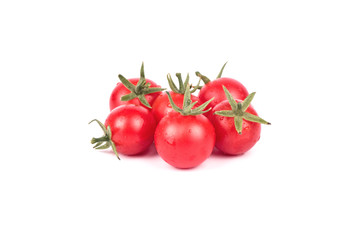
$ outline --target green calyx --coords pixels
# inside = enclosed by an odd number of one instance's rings
[[[226,87],[223,86],[224,91],[229,102],[231,106],[232,110],[228,110],[216,111],[214,114],[226,117],[233,117],[236,130],[240,135],[242,133],[242,129],[243,119],[253,122],[261,123],[262,124],[270,125],[272,124],[259,117],[250,113],[246,112],[247,109],[250,105],[255,95],[255,91],[247,96],[242,103],[240,102],[236,102]]]
[[[203,75],[199,72],[197,71],[195,74],[205,83],[203,84],[208,84],[211,80],[207,77]],[[216,79],[221,78],[221,77],[223,73],[223,71],[227,63],[227,61],[222,67],[218,75],[217,75]]]
[[[116,149],[114,142],[111,139],[112,135],[110,126],[109,125],[106,129],[105,127],[99,120],[95,119],[91,121],[90,120],[89,124],[95,121],[98,123],[102,130],[103,130],[104,134],[102,137],[98,138],[92,138],[91,140],[91,144],[95,144],[93,147],[93,148],[98,149],[106,149],[110,147],[111,147],[119,161],[120,159]]]
[[[213,99],[213,98],[209,100],[201,105],[194,109],[192,109],[197,103],[197,101],[193,102],[191,101],[191,97],[190,88],[189,84],[188,84],[185,89],[183,104],[183,109],[178,107],[174,102],[168,91],[166,91],[166,95],[167,94],[171,105],[174,110],[184,116],[191,115],[199,115],[209,111],[211,109],[204,110],[207,106]]]
[[[178,78],[179,87],[176,86],[170,74],[167,74],[167,79],[170,87],[173,92],[184,95],[187,87],[189,88],[193,88],[194,89],[190,90],[190,93],[194,93],[196,90],[200,88],[199,83],[200,85],[200,79],[197,85],[196,86],[187,86],[189,85],[189,74],[187,74],[186,80],[183,82],[182,78],[181,73],[176,73],[176,77]]]
[[[144,71],[144,64],[143,62],[141,67],[140,74],[140,78],[136,86],[134,85],[128,80],[123,76],[120,73],[118,76],[120,80],[127,89],[131,91],[132,92],[128,94],[121,97],[122,102],[123,101],[127,101],[131,100],[135,98],[138,98],[141,103],[149,108],[151,108],[150,104],[148,102],[145,97],[145,95],[165,90],[165,88],[151,87],[150,88],[150,83],[147,83],[145,78]]]

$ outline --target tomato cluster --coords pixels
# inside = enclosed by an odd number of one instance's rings
[[[196,74],[200,79],[197,85],[193,86],[189,84],[189,74],[184,82],[181,75],[177,72],[179,87],[174,83],[169,73],[167,77],[171,91],[161,92],[166,90],[144,76],[144,65],[142,64],[139,78],[127,79],[121,75],[118,76],[121,82],[116,86],[111,94],[109,103],[111,111],[104,124],[95,119],[90,122],[97,122],[105,134],[101,137],[91,139],[95,149],[105,149],[111,147],[118,158],[118,153],[126,155],[136,155],[146,150],[154,142],[157,151],[163,160],[177,168],[192,168],[198,166],[208,158],[215,147],[225,154],[234,155],[241,154],[251,149],[260,138],[261,124],[271,124],[260,118],[254,108],[250,105],[255,93],[248,94],[247,89],[236,79],[221,77],[226,63],[222,68],[216,79],[212,81],[197,71]],[[199,90],[198,96],[193,94]],[[200,86],[202,80],[204,85]]]

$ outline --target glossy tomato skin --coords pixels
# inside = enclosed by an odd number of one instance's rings
[[[146,107],[140,102],[138,98],[135,98],[129,101],[121,101],[121,97],[130,93],[130,91],[120,82],[118,82],[116,86],[113,90],[110,97],[109,106],[110,106],[110,110],[112,110],[117,107],[122,105],[126,105],[130,104],[139,105]],[[146,100],[148,101],[151,106],[156,98],[160,95],[160,92],[155,92],[157,93],[153,93],[145,95]],[[152,80],[146,79],[146,83],[150,83],[150,87],[161,87],[158,85],[154,82]],[[139,78],[133,78],[131,79],[127,79],[134,85],[138,84]]]
[[[165,116],[169,113],[171,112],[175,112],[175,110],[171,107],[168,96],[165,92],[162,92],[153,103],[152,108],[153,115],[155,116],[157,122],[158,122]],[[174,102],[178,107],[182,108],[183,106],[184,95],[171,91],[169,92]],[[191,94],[191,98],[192,102],[199,101],[198,97]],[[193,108],[194,108],[198,107],[201,103],[197,103]]]
[[[243,119],[242,132],[241,134],[238,134],[235,128],[234,122],[234,118],[230,117],[226,117],[212,114],[215,112],[222,110],[232,110],[228,100],[225,100],[215,106],[212,110],[210,119],[215,129],[216,135],[216,141],[215,145],[218,149],[227,154],[232,155],[237,155],[242,154],[246,152],[252,148],[257,142],[260,139],[261,125],[260,123],[252,122]],[[256,112],[252,106],[249,106],[246,112],[253,114],[258,116]],[[235,100],[238,102],[243,102],[240,100]]]
[[[200,91],[198,96],[201,103],[203,103],[213,98],[214,97],[213,101],[211,101],[209,105],[207,106],[212,108],[215,106],[219,103],[227,99],[223,89],[223,86],[225,86],[234,98],[237,99],[243,100],[248,96],[248,92],[246,88],[238,81],[234,79],[230,78],[226,78],[224,77],[209,82],[209,83],[205,84]],[[211,113],[211,111],[208,112],[203,115],[210,117]]]
[[[140,153],[146,150],[153,142],[154,137],[154,133],[156,126],[156,122],[154,117],[150,110],[146,108],[141,106],[131,105],[123,105],[113,109],[108,116],[105,122],[105,127],[110,126],[112,134],[112,138],[111,139],[114,143],[118,152],[127,155],[135,155]]]
[[[196,167],[207,159],[212,152],[215,142],[215,133],[214,128],[210,121],[204,115],[188,116],[183,116],[180,114],[171,112],[160,121],[156,129],[154,139],[156,148],[159,155],[169,164],[177,168],[181,168],[183,169]]]

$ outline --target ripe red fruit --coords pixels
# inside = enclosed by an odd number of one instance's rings
[[[254,109],[250,104],[255,94],[256,93],[252,93],[243,101],[238,99],[234,99],[228,90],[224,87],[225,93],[228,99],[223,101],[215,106],[211,111],[210,120],[215,128],[216,136],[216,141],[215,146],[224,153],[232,155],[236,155],[244,153],[252,148],[260,138],[261,124],[271,124],[259,117]]]
[[[198,166],[209,157],[213,149],[215,142],[215,135],[214,128],[209,120],[204,115],[188,116],[184,116],[179,113],[172,112],[162,119],[157,126],[155,133],[155,144],[158,154],[169,164],[177,168],[192,168]]]
[[[192,107],[196,104],[191,102],[189,88],[186,88],[184,99],[183,109],[177,107],[171,98],[169,93],[169,99],[172,106],[176,112],[171,112],[160,121],[156,129],[154,139],[156,148],[159,155],[169,164],[177,168],[192,168],[197,166],[206,160],[210,155],[214,147],[215,139],[215,133],[214,128],[209,119],[202,115],[204,109],[210,101],[207,102],[192,110]]]
[[[146,109],[145,107],[133,105],[122,105],[112,110],[105,121],[104,125],[99,121],[95,119],[90,122],[97,121],[104,132],[104,136],[97,138],[93,138],[90,143],[95,144],[94,148],[99,149],[105,149],[111,146],[118,158],[118,152],[127,155],[135,155],[144,151],[153,143],[154,133],[156,126],[156,122],[154,117],[150,110]]]

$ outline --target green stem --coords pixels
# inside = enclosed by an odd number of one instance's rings
[[[200,77],[200,79],[205,83],[203,84],[208,84],[211,80],[205,76],[201,74],[201,73],[197,71],[196,74],[196,76]]]

